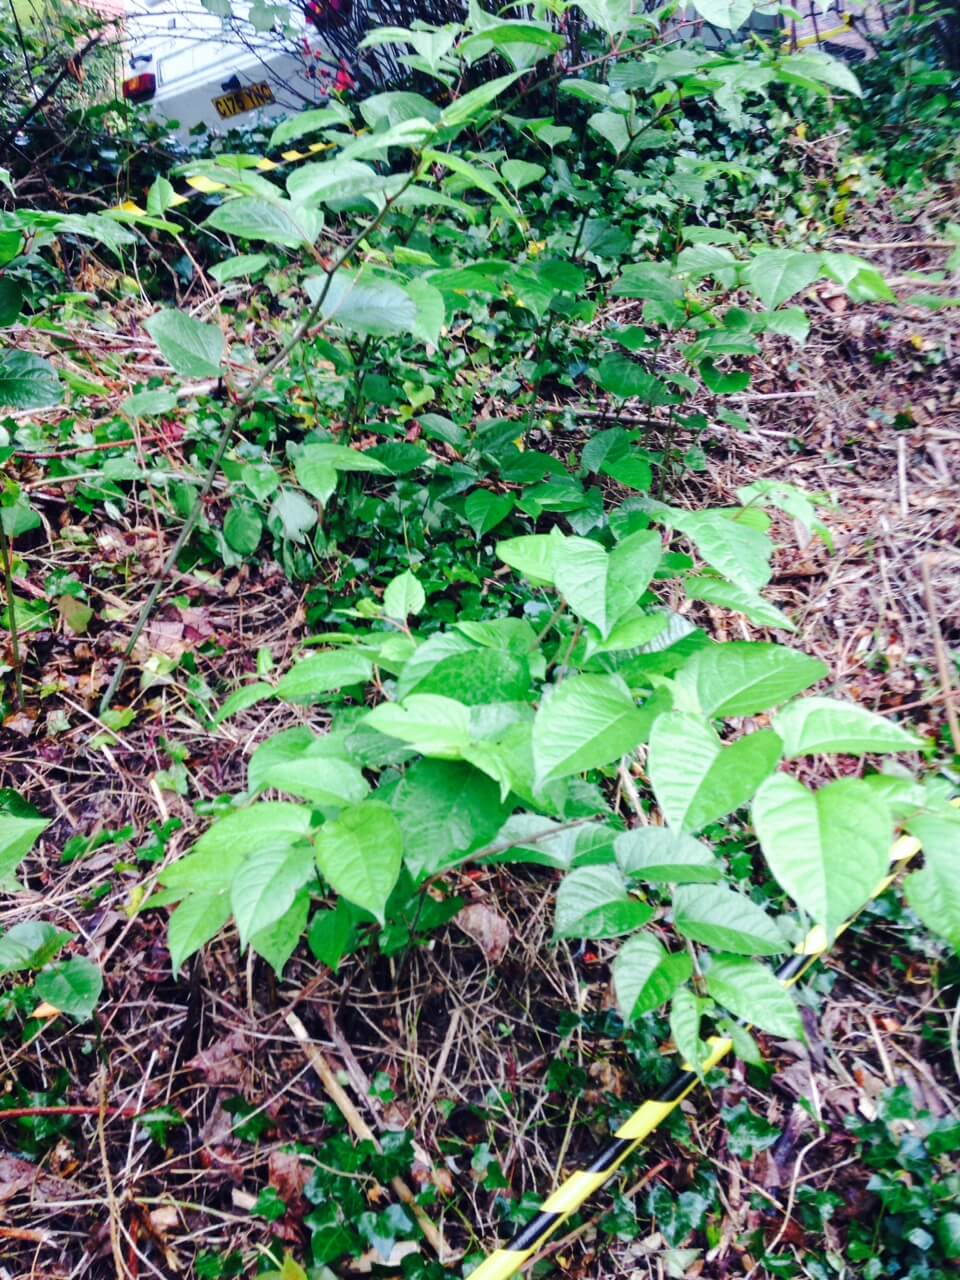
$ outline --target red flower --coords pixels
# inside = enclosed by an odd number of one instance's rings
[[[356,82],[349,72],[349,65],[344,58],[340,58],[340,68],[335,77],[334,86],[335,90],[339,92],[346,92],[356,88]]]

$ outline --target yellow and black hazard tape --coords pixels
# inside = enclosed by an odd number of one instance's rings
[[[824,32],[818,32],[791,41],[791,49],[798,50],[825,43],[840,38],[854,30],[852,14],[843,14],[840,25]]]
[[[260,156],[251,168],[259,172],[270,172],[286,165],[313,158],[317,154],[331,149],[336,144],[328,143],[311,143],[304,152],[293,148],[280,153],[276,160]],[[205,175],[192,175],[184,179],[187,191],[175,192],[170,202],[170,209],[181,206],[199,194],[214,194],[228,189],[227,184],[219,182]],[[134,200],[129,199],[111,208],[110,212],[121,212],[145,215],[146,210]],[[211,160],[216,161],[215,155]]]
[[[707,1041],[708,1054],[700,1065],[700,1073],[686,1066],[657,1096],[644,1101],[616,1132],[615,1137],[588,1167],[574,1172],[544,1201],[535,1217],[507,1245],[492,1252],[470,1275],[470,1280],[508,1280],[539,1252],[551,1237],[591,1196],[605,1185],[619,1167],[662,1123],[700,1082],[703,1074],[718,1065],[733,1050],[733,1041],[725,1037],[710,1037]],[[792,955],[778,969],[776,975],[785,988],[792,986],[829,950],[827,935],[821,926],[815,926]],[[876,887],[868,901],[872,901],[892,885],[901,872],[920,850],[920,842],[905,835],[895,842],[890,852],[891,870]],[[837,935],[849,929],[859,912],[838,928]]]

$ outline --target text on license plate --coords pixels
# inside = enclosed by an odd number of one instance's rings
[[[223,95],[213,99],[213,104],[220,118],[230,118],[245,112],[257,109],[273,103],[275,99],[271,86],[266,82],[260,82]]]

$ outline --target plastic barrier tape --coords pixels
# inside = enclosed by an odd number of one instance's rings
[[[616,1133],[614,1139],[587,1168],[574,1172],[543,1202],[537,1215],[505,1247],[495,1250],[470,1274],[470,1280],[509,1280],[541,1249],[562,1224],[608,1181],[619,1167],[667,1117],[701,1081],[701,1075],[689,1068],[684,1070],[656,1097],[644,1101]],[[785,987],[793,986],[828,950],[828,937],[820,925],[810,931],[796,950],[777,970],[777,976]],[[891,871],[876,887],[869,900],[873,900],[889,888],[904,868],[920,850],[920,843],[907,835],[895,841],[890,853]],[[732,1041],[722,1036],[707,1039],[709,1053],[700,1065],[702,1074],[718,1065],[733,1049]],[[837,937],[854,923],[855,915],[838,928]]]
[[[268,172],[281,168],[286,164],[307,160],[320,153],[332,149],[335,144],[327,143],[312,143],[305,152],[293,149],[281,153],[276,161],[262,156],[253,167],[255,171]],[[175,193],[170,204],[171,208],[179,207],[188,202],[196,194],[211,194],[228,189],[227,185],[203,175],[195,175],[185,179],[185,184],[191,190]],[[113,207],[109,212],[125,212],[145,215],[146,210],[134,200],[127,200]]]

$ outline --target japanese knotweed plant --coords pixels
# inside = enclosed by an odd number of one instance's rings
[[[263,741],[251,755],[247,790],[182,859],[161,872],[162,902],[177,903],[170,920],[170,949],[175,969],[234,917],[240,939],[281,970],[307,925],[314,901],[340,897],[336,911],[321,905],[310,926],[313,951],[335,963],[363,931],[376,935],[450,869],[473,861],[527,862],[561,870],[555,917],[556,938],[623,938],[612,971],[619,1007],[628,1021],[670,1002],[675,1041],[689,1061],[698,1061],[700,1017],[742,1018],[777,1036],[803,1037],[798,1010],[767,962],[792,950],[816,925],[825,944],[865,904],[888,869],[895,831],[903,828],[923,839],[927,865],[906,880],[909,901],[932,927],[959,942],[954,871],[960,817],[938,785],[915,783],[903,769],[846,777],[814,790],[798,777],[810,755],[850,757],[914,751],[922,744],[907,730],[857,704],[809,690],[829,678],[825,664],[785,645],[715,641],[659,600],[660,583],[677,576],[674,538],[683,538],[703,567],[679,575],[679,586],[706,582],[754,596],[770,576],[768,518],[760,506],[688,513],[647,499],[613,512],[605,539],[548,533],[503,540],[497,555],[533,589],[520,615],[456,624],[424,637],[411,625],[426,605],[423,590],[409,571],[389,584],[381,617],[366,630],[313,637],[323,648],[295,661],[274,685],[262,681],[239,690],[222,710],[222,717],[263,698],[332,710],[328,733],[297,726]],[[748,806],[757,846],[751,881],[740,882],[703,835]]]
[[[937,784],[917,784],[903,771],[851,775],[815,790],[801,780],[806,756],[906,753],[922,746],[908,731],[858,705],[809,691],[830,675],[821,662],[777,643],[717,643],[660,598],[660,589],[742,613],[758,625],[787,632],[793,622],[762,595],[771,575],[770,507],[776,505],[828,537],[808,497],[785,485],[764,482],[741,492],[737,508],[688,512],[649,497],[652,454],[620,426],[594,434],[576,479],[517,447],[510,420],[485,465],[452,465],[449,490],[481,540],[511,513],[556,525],[498,543],[499,577],[515,603],[502,616],[416,630],[427,596],[415,573],[403,571],[351,629],[324,633],[275,683],[263,678],[236,691],[217,719],[270,699],[330,711],[329,732],[298,726],[262,742],[251,755],[246,790],[185,856],[163,870],[152,906],[172,905],[169,940],[175,970],[233,919],[241,941],[281,971],[305,929],[315,955],[333,965],[367,936],[390,948],[446,916],[430,887],[464,861],[525,861],[561,870],[556,912],[557,938],[623,938],[612,972],[625,1020],[668,1004],[678,1050],[698,1062],[701,1019],[746,1018],[774,1035],[803,1036],[797,1009],[768,964],[816,929],[826,944],[877,888],[898,828],[923,838],[927,865],[906,880],[909,902],[934,929],[960,942],[960,911],[953,868],[960,822]],[[443,351],[457,310],[477,320],[511,299],[527,317],[540,363],[517,359],[519,380],[536,389],[552,338],[594,318],[607,295],[636,301],[644,324],[603,330],[583,371],[615,404],[635,400],[681,424],[688,396],[742,391],[750,373],[729,363],[756,353],[755,333],[769,329],[803,342],[808,319],[788,302],[825,274],[861,298],[889,297],[888,285],[860,258],[757,245],[700,217],[708,183],[738,166],[700,161],[683,152],[683,103],[700,98],[733,115],[776,83],[851,89],[850,73],[818,55],[740,57],[648,43],[600,79],[569,76],[558,86],[606,157],[587,170],[569,126],[509,114],[561,38],[546,20],[503,21],[472,10],[470,27],[376,32],[368,40],[409,45],[409,65],[438,82],[444,106],[405,90],[309,112],[277,128],[278,146],[315,133],[318,158],[280,175],[254,157],[224,156],[192,170],[194,184],[224,197],[205,226],[268,251],[230,256],[214,270],[221,282],[263,275],[298,321],[274,356],[248,379],[207,474],[218,467],[244,406],[307,336],[324,363],[304,375],[354,384],[354,420],[370,352],[390,343],[412,364],[419,349]],[[323,514],[348,475],[390,472],[390,466],[319,428],[291,446],[294,500]],[[679,216],[672,249],[658,258],[602,215],[615,201],[652,208],[646,168],[651,151]],[[188,378],[224,370],[222,330],[165,310],[149,326],[174,368]],[[758,844],[753,876],[742,883],[704,836],[748,808]],[[611,42],[652,23],[623,6],[582,6]],[[474,64],[497,56],[514,67],[447,101]],[[482,149],[481,130],[508,122],[524,156]],[[690,372],[655,361],[661,334],[689,336],[680,350]],[[596,476],[610,475],[638,494],[608,514]],[[176,201],[170,186],[154,188],[152,217],[164,217]],[[485,476],[507,464],[515,487],[490,487]]]

